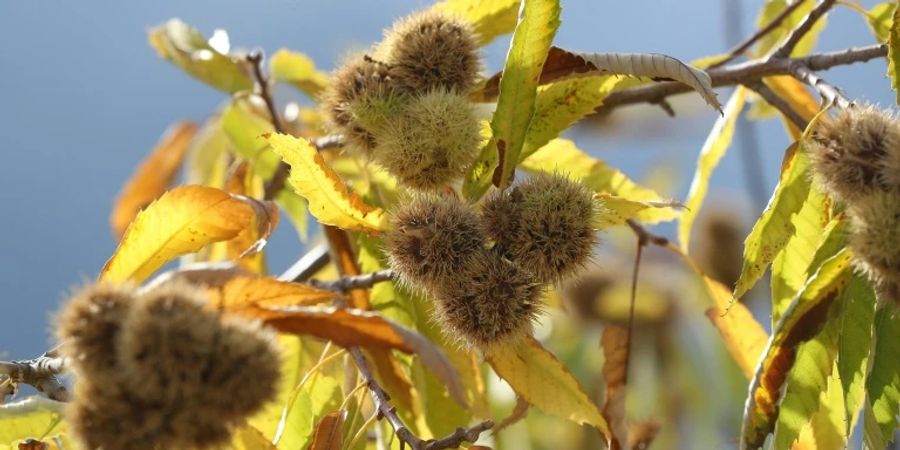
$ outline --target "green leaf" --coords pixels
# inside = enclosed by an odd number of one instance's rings
[[[280,49],[272,55],[270,63],[270,72],[273,80],[288,83],[314,99],[328,86],[329,78],[326,73],[316,69],[313,60],[304,54],[284,49]]]
[[[799,436],[803,427],[808,424],[821,407],[820,398],[821,393],[827,390],[829,380],[834,366],[840,321],[832,320],[826,324],[824,329],[813,339],[800,345],[797,351],[795,363],[788,376],[774,432],[774,450],[788,450]]]
[[[874,291],[864,275],[856,274],[845,291],[841,301],[843,306],[840,318],[840,341],[838,346],[837,367],[843,389],[845,434],[849,435],[854,426],[864,399],[864,382],[872,340],[876,300]]]
[[[524,160],[521,165],[523,169],[531,172],[548,171],[559,171],[581,182],[599,194],[610,194],[628,200],[637,202],[658,201],[663,200],[659,194],[651,189],[638,185],[622,173],[611,167],[601,160],[593,158],[576,147],[573,141],[562,139],[554,139]],[[672,220],[681,213],[670,206],[661,208],[640,208],[635,217],[642,222],[650,224]]]
[[[211,46],[207,41],[197,30],[178,19],[170,19],[169,21],[150,30],[149,37],[150,44],[162,58],[172,62],[197,79],[217,89],[230,93],[251,89],[254,84],[247,71],[244,64],[239,59],[220,52]]]
[[[251,95],[237,95],[225,108],[222,113],[221,124],[223,130],[230,140],[235,153],[242,159],[249,161],[252,165],[255,173],[265,180],[271,179],[281,159],[272,151],[268,141],[262,136],[275,130],[270,120],[260,109],[255,106],[253,102],[256,97]]]
[[[64,425],[62,419],[64,404],[43,397],[35,396],[12,403],[0,405],[0,449],[7,448],[13,449],[18,447],[16,443],[30,438],[38,440],[48,439],[59,435],[64,432]]]
[[[493,0],[489,1],[479,0],[445,0],[434,5],[433,8],[458,15],[472,24],[481,45],[486,45],[500,35],[512,32],[516,26],[518,9],[522,0]]]
[[[528,129],[520,156],[519,161],[523,160],[559,135],[573,124],[593,112],[613,90],[622,78],[613,76],[590,76],[559,81],[539,87],[535,103],[535,112]]]
[[[558,0],[525,0],[520,15],[511,43],[500,84],[500,92],[496,110],[491,121],[492,137],[483,149],[465,181],[464,193],[471,200],[478,199],[487,189],[489,180],[502,189],[508,185],[519,159],[528,129],[534,114],[538,83],[542,68],[559,24],[560,9]]]
[[[866,382],[867,406],[871,408],[865,419],[864,438],[870,449],[884,448],[893,438],[894,433],[898,426],[897,417],[900,410],[900,312],[891,305],[884,305],[875,314],[875,344],[872,356],[872,365]]]
[[[700,152],[696,169],[685,204],[687,209],[681,216],[678,227],[678,235],[682,251],[687,253],[693,224],[706,196],[712,172],[731,144],[736,122],[743,108],[747,92],[744,87],[740,85],[734,92],[726,105],[723,115],[717,119]]]
[[[816,336],[828,319],[828,312],[831,306],[841,295],[852,276],[851,260],[852,252],[846,248],[827,260],[797,295],[774,328],[768,344],[751,382],[742,425],[741,438],[741,449],[758,449],[773,430],[778,419],[782,388],[796,360],[798,346]]]
[[[745,240],[741,275],[735,286],[734,295],[738,300],[755,285],[765,272],[768,266],[786,245],[795,232],[793,216],[800,212],[809,195],[811,184],[808,177],[809,160],[801,140],[792,144],[786,151],[779,181],[768,204]],[[810,123],[804,133],[804,137],[814,129],[816,122],[826,110],[824,108]]]
[[[900,104],[900,73],[898,73],[898,65],[900,65],[900,36],[900,5],[896,5],[893,11],[892,20],[888,41],[888,53],[887,57],[888,65],[887,75],[890,77],[892,89],[897,93],[897,103]]]
[[[867,21],[875,36],[878,42],[887,42],[890,36],[893,22],[893,15],[896,5],[895,0],[878,4],[873,7],[867,12],[866,17]]]
[[[825,197],[812,187],[800,211],[792,218],[791,222],[795,228],[795,232],[772,263],[772,323],[776,323],[795,295],[820,266],[825,259],[834,255],[844,246],[846,229],[849,221],[839,218],[828,222],[828,210]]]

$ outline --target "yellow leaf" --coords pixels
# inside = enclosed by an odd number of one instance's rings
[[[518,395],[540,410],[580,424],[586,424],[596,427],[608,441],[611,435],[606,421],[595,403],[589,398],[571,372],[551,353],[533,338],[526,338],[504,347],[492,349],[484,355],[486,359],[498,375],[507,382]]]
[[[311,97],[317,97],[328,85],[329,79],[327,74],[316,69],[314,62],[307,55],[285,49],[280,49],[272,55],[270,65],[271,76],[275,80],[289,83]]]
[[[559,138],[551,141],[522,162],[521,168],[534,172],[545,170],[562,172],[574,179],[578,180],[599,194],[611,194],[616,197],[602,196],[608,210],[623,213],[618,218],[614,215],[600,215],[604,221],[609,220],[604,226],[617,225],[634,216],[641,222],[652,224],[677,218],[680,212],[670,207],[652,207],[644,202],[653,202],[662,200],[661,196],[651,189],[638,185],[621,172],[609,166],[601,160],[593,158],[577,148],[572,141]]]
[[[247,254],[247,249],[253,247],[262,237],[259,232],[266,232],[258,226],[252,226],[243,230],[233,239],[223,242],[214,243],[210,248],[207,261],[235,261],[241,268],[253,273],[261,274],[266,272],[265,256],[263,252],[253,252]],[[264,189],[262,180],[253,174],[250,163],[244,160],[233,168],[225,183],[225,189],[227,193],[258,198],[262,198]],[[277,224],[279,218],[278,209],[272,207],[267,211],[268,219],[274,228]]]
[[[276,446],[257,429],[249,425],[244,425],[234,431],[232,436],[231,447],[232,450],[276,450]]]
[[[174,180],[185,154],[197,131],[197,126],[191,122],[181,122],[170,127],[150,154],[141,164],[133,175],[123,187],[117,199],[110,217],[110,222],[114,235],[117,240],[121,238],[127,227],[138,213],[142,209],[164,193]]]
[[[887,42],[889,38],[893,22],[893,13],[895,6],[895,1],[889,1],[877,4],[868,11],[862,11],[865,15],[868,23],[874,34],[878,42]]]
[[[516,26],[517,14],[521,0],[493,0],[489,1],[479,0],[445,0],[434,5],[433,9],[456,14],[470,22],[474,28],[480,44],[485,45],[494,40],[497,36],[512,32]]]
[[[151,45],[161,57],[174,63],[199,80],[225,92],[232,93],[243,90],[250,90],[253,86],[253,82],[245,68],[245,64],[237,58],[221,52],[208,43],[206,39],[195,29],[178,19],[172,19],[150,30],[149,39]]]
[[[709,180],[713,171],[731,144],[736,122],[744,106],[747,90],[740,85],[732,95],[726,105],[723,115],[717,119],[700,152],[696,169],[685,204],[687,209],[681,216],[678,226],[678,236],[682,252],[688,252],[690,238],[693,224],[704,202],[709,186]]]
[[[287,183],[300,195],[307,199],[311,213],[322,223],[349,230],[357,230],[370,232],[383,230],[386,225],[386,218],[383,210],[366,205],[355,193],[350,192],[344,183],[326,163],[317,149],[306,140],[282,134],[269,134],[267,138],[273,149],[292,169]]]
[[[519,161],[519,157],[535,108],[535,102],[540,75],[559,23],[560,8],[557,0],[525,0],[523,4],[509,50],[503,74],[500,80],[500,91],[496,109],[491,122],[492,138],[486,145],[465,180],[464,191],[469,199],[478,199],[487,188],[485,181],[492,179],[494,185],[504,189],[509,184],[513,172]]]
[[[786,101],[791,108],[807,121],[810,121],[816,115],[820,108],[819,102],[810,92],[804,83],[789,75],[781,75],[763,78],[763,81],[775,94]],[[783,118],[785,124],[791,137],[795,140],[799,139],[803,131],[800,129],[790,120]]]
[[[734,301],[730,290],[720,283],[701,274],[703,283],[714,302],[714,306],[706,310],[706,314],[722,336],[725,346],[747,378],[751,378],[768,339],[768,335],[746,306]]]
[[[42,397],[34,396],[15,402],[0,405],[0,448],[18,448],[16,442],[23,442],[29,439],[42,440],[54,437],[64,432],[63,413],[64,404]]]
[[[140,283],[164,264],[177,256],[195,252],[210,243],[232,239],[242,231],[252,226],[256,212],[251,204],[244,200],[217,189],[203,186],[180,186],[166,193],[138,215],[129,227],[115,252],[105,265],[100,276],[101,281],[119,282],[130,281]]]

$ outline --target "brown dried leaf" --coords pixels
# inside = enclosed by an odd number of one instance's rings
[[[110,223],[114,237],[119,240],[138,212],[160,197],[173,182],[187,150],[197,131],[197,126],[192,122],[180,122],[173,125],[165,132],[156,146],[136,170],[132,176],[122,188],[113,208],[110,218]]]
[[[602,412],[612,431],[612,437],[610,441],[610,449],[617,450],[623,448],[623,443],[628,443],[628,429],[625,408],[625,391],[627,376],[627,369],[629,354],[629,334],[627,329],[611,325],[605,328],[601,340],[601,345],[605,359],[603,372],[606,383],[606,399]]]
[[[582,57],[574,53],[567,51],[553,45],[549,51],[539,78],[539,84],[543,85],[559,79],[571,76],[590,73],[596,75],[597,68],[591,63],[587,61]],[[473,94],[474,98],[478,101],[487,102],[497,98],[499,94],[499,86],[502,70],[488,79],[484,84],[481,90]]]
[[[310,446],[307,448],[310,450],[341,450],[343,443],[343,425],[347,415],[347,411],[341,410],[324,415],[316,426]]]

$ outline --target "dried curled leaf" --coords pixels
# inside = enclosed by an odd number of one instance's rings
[[[284,161],[292,167],[288,183],[300,195],[308,200],[310,212],[323,224],[329,225],[348,230],[356,230],[372,232],[384,230],[386,223],[384,210],[366,205],[357,194],[351,192],[333,169],[328,166],[315,147],[306,140],[283,134],[269,134],[265,136],[275,153],[281,156]]]
[[[100,281],[123,282],[127,280],[140,283],[167,262],[178,256],[198,251],[207,244],[233,239],[244,230],[254,226],[261,230],[261,240],[246,251],[254,251],[260,248],[271,231],[271,204],[240,196],[235,196],[214,188],[203,186],[189,185],[178,187],[169,191],[141,212],[130,225],[115,252],[105,265],[100,275]]]
[[[712,89],[711,80],[708,74],[704,71],[690,66],[673,57],[661,54],[621,53],[576,53],[587,62],[594,65],[597,70],[613,74],[640,77],[660,78],[676,80],[689,86],[696,90],[707,103],[721,113],[722,107],[717,98],[716,94]]]
[[[341,450],[343,442],[343,425],[348,413],[345,409],[327,414],[321,418],[315,429],[309,450]]]
[[[134,174],[123,187],[117,199],[110,217],[110,222],[114,236],[117,240],[121,238],[128,226],[140,210],[162,195],[175,179],[187,150],[197,131],[197,126],[192,122],[180,122],[170,127],[165,133],[147,158],[143,161]]]
[[[628,329],[610,325],[605,328],[601,340],[601,345],[605,360],[603,370],[604,378],[606,382],[606,400],[602,411],[604,417],[612,429],[612,443],[609,448],[621,449],[628,440],[628,430],[625,407],[625,390],[626,384],[630,342]]]

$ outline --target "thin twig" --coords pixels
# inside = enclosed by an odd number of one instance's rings
[[[788,37],[780,46],[770,53],[769,59],[781,59],[788,58],[802,38],[806,36],[818,20],[826,14],[834,6],[835,0],[821,0],[795,28],[791,32]]]
[[[330,262],[331,258],[328,246],[323,244],[315,246],[299,259],[289,268],[278,277],[281,281],[305,282],[323,268]]]
[[[629,313],[626,332],[624,369],[623,382],[623,386],[627,386],[629,367],[631,352],[635,312],[636,294],[639,270],[643,248],[649,243],[650,235],[646,233],[636,233],[637,238],[635,262],[633,267],[630,304],[629,309]]]
[[[261,66],[264,59],[263,51],[255,50],[246,55],[246,61],[250,64],[256,87],[257,93],[263,100],[269,113],[271,122],[276,132],[283,133],[284,129],[282,122],[273,98],[269,89],[269,80],[264,74]],[[264,191],[264,200],[271,200],[275,198],[284,186],[286,180],[290,171],[290,166],[282,161],[278,165],[272,177],[266,184]]]
[[[445,437],[435,440],[424,440],[418,437],[411,431],[397,414],[396,408],[391,405],[389,397],[375,379],[362,352],[359,348],[353,347],[348,349],[355,361],[360,373],[366,382],[378,413],[378,418],[385,418],[394,430],[397,436],[403,443],[407,444],[414,450],[437,450],[455,448],[459,447],[463,442],[475,442],[481,433],[493,427],[493,421],[487,420],[467,429],[457,428],[455,432]]]
[[[394,274],[393,270],[389,269],[378,271],[360,275],[340,277],[336,280],[322,281],[314,279],[309,280],[308,284],[319,289],[329,290],[339,292],[346,292],[352,289],[370,288],[377,283],[393,279]]]
[[[813,71],[826,70],[832,67],[846,65],[886,56],[887,52],[887,44],[878,44],[864,47],[847,49],[835,52],[819,53],[803,57],[771,60],[767,59],[759,59],[712,69],[708,71],[713,86],[727,86],[746,83],[773,75],[791,75],[793,65],[801,65]],[[677,82],[662,82],[615,92],[604,99],[604,104],[595,110],[599,112],[606,112],[621,106],[640,103],[657,103],[669,96],[691,91],[690,86]]]
[[[774,18],[770,22],[730,50],[726,58],[709,66],[708,69],[710,69],[723,66],[740,56],[753,45],[761,39],[779,27],[784,20],[795,10],[804,3],[805,0],[796,0],[788,5]]]
[[[640,241],[662,247],[666,247],[669,243],[669,239],[663,236],[654,234],[648,231],[641,225],[633,219],[628,219],[626,223],[638,237]]]
[[[781,97],[770,89],[762,81],[758,81],[749,82],[744,85],[750,89],[757,93],[768,103],[777,109],[790,121],[801,130],[805,129],[808,123],[803,116],[802,116],[795,110]]]
[[[46,394],[48,398],[59,401],[68,401],[70,397],[68,390],[59,380],[56,376],[66,370],[66,360],[57,354],[55,348],[34,359],[17,361],[0,361],[0,375],[6,375],[11,382],[29,384],[39,391]]]
[[[814,88],[827,102],[833,103],[840,108],[849,108],[854,104],[840,89],[821,78],[808,67],[802,64],[795,64],[792,69],[792,75],[799,80]]]

